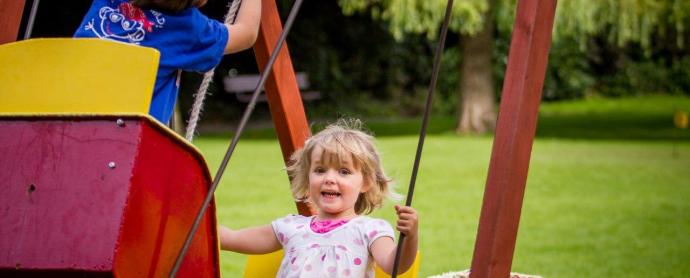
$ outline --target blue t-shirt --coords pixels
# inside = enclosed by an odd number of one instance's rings
[[[143,10],[131,4],[126,0],[94,0],[82,23],[75,33],[74,37],[95,37],[140,45],[157,49],[161,53],[158,71],[149,113],[163,123],[169,123],[177,96],[179,84],[177,84],[179,70],[204,72],[211,69],[219,63],[222,56],[229,37],[227,28],[220,22],[209,18],[204,15],[196,8],[189,8],[174,14],[165,13],[152,10]],[[123,80],[118,82],[127,82]]]

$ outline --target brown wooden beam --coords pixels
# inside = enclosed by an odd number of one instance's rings
[[[284,159],[287,162],[294,151],[302,147],[305,141],[310,135],[310,131],[295,74],[286,42],[282,48],[272,68],[272,72],[266,82],[265,89],[276,132],[280,143]],[[264,68],[270,58],[271,53],[283,29],[279,14],[274,0],[262,0],[262,12],[259,36],[254,47],[255,56],[260,69]],[[316,212],[305,203],[298,202],[297,207],[300,214],[305,215],[311,215]]]
[[[22,17],[22,15],[25,3],[25,0],[0,0],[0,44],[3,44],[16,41]]]
[[[533,141],[536,128],[537,118],[547,63],[556,4],[556,0],[522,0],[518,3],[502,96],[485,191],[471,269],[471,277],[508,277],[511,269]]]

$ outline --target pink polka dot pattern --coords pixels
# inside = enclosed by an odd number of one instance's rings
[[[354,243],[357,245],[362,246],[364,245],[364,241],[362,239],[358,238],[354,240]]]
[[[378,233],[378,231],[371,231],[368,235],[369,239],[373,239]]]
[[[349,269],[345,269],[342,274],[344,275],[342,276],[346,276],[346,277],[351,275],[351,270]]]
[[[337,249],[338,248],[342,250],[346,251],[348,250],[346,246],[342,245],[337,245]]]
[[[307,271],[311,271],[312,270],[312,266],[309,264],[305,266],[305,270]]]
[[[278,233],[278,238],[281,243],[284,242],[285,238],[284,234],[282,233]]]
[[[320,245],[316,243],[314,244],[313,244],[309,247],[312,248],[318,248]]]
[[[362,264],[362,260],[359,258],[355,258],[354,260],[354,264],[356,265],[360,265]]]
[[[335,268],[337,267],[331,266],[329,267],[327,268],[329,269],[327,269],[329,273],[335,273],[337,269]]]

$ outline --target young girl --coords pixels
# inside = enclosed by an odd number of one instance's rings
[[[373,143],[374,138],[342,122],[332,125],[307,140],[304,147],[294,153],[288,171],[291,178],[291,190],[296,199],[311,202],[319,212],[313,216],[290,215],[276,220],[268,225],[233,231],[221,225],[220,232],[221,249],[249,254],[262,254],[284,249],[285,253],[277,277],[373,277],[373,261],[388,273],[392,272],[396,250],[393,228],[386,221],[364,216],[380,206],[385,198],[394,195],[381,166],[379,155]],[[396,205],[395,209],[398,216],[397,229],[406,235],[399,266],[399,273],[406,271],[413,263],[416,255],[418,242],[418,219],[416,211],[410,207]]]
[[[203,15],[197,8],[203,6],[207,0],[93,0],[92,5],[74,35],[76,37],[91,37],[112,40],[155,48],[160,52],[160,62],[149,112],[153,117],[166,124],[171,118],[178,91],[179,70],[203,72],[210,70],[219,63],[223,55],[240,51],[252,46],[257,38],[261,11],[261,0],[243,0],[234,24],[224,24]],[[128,82],[125,80],[113,80],[113,82]]]

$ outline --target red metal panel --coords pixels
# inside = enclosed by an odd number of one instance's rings
[[[38,275],[71,276],[78,274],[90,277],[126,277],[165,276],[169,270],[208,188],[210,180],[205,164],[198,154],[143,116],[124,118],[123,125],[117,125],[115,117],[49,118],[43,117],[21,118],[0,117],[0,174],[0,276],[17,276],[26,277]],[[180,272],[195,277],[219,277],[215,210],[213,205],[207,213]]]
[[[280,142],[284,159],[286,162],[294,151],[302,147],[306,139],[310,136],[310,132],[297,82],[287,46],[285,42],[272,69],[272,73],[267,80],[265,87],[270,108],[277,134]],[[262,0],[262,15],[259,36],[255,45],[254,50],[259,68],[263,69],[268,61],[282,30],[282,26],[275,1],[271,0]],[[311,215],[316,212],[306,204],[298,201],[297,206],[300,215]]]
[[[556,4],[556,0],[521,0],[518,4],[504,86],[490,164],[471,270],[471,277],[508,277],[510,273],[527,175],[532,145],[536,127],[537,116],[551,41],[551,35]]]
[[[0,44],[2,44],[16,41],[19,29],[22,16],[23,9],[25,4],[25,0],[0,0]]]
[[[65,268],[95,271],[105,271],[112,267],[113,255],[119,231],[119,225],[127,194],[127,187],[137,145],[137,130],[132,128],[120,129],[114,123],[63,121],[0,121],[0,172],[1,191],[0,212],[0,268],[37,269],[58,269]],[[107,166],[111,161],[120,165],[112,170]]]
[[[202,175],[206,170],[192,153],[181,151],[176,140],[146,125],[142,131],[140,151],[137,158],[132,178],[132,189],[128,203],[128,208],[123,225],[123,232],[119,244],[122,251],[118,253],[116,260],[118,277],[156,277],[167,276],[171,268],[206,194],[210,180],[208,175]],[[218,247],[216,237],[215,206],[211,205],[199,228],[179,273],[178,277],[212,277],[218,275]],[[119,267],[120,263],[128,267]]]

